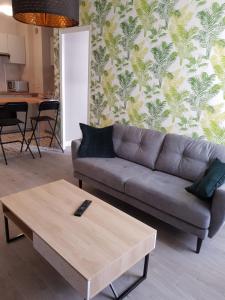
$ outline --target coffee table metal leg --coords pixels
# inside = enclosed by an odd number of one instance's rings
[[[19,234],[18,236],[11,238],[10,239],[9,228],[8,218],[5,215],[4,217],[5,229],[5,233],[6,241],[7,243],[11,243],[11,242],[15,241],[24,237],[24,234]]]
[[[116,300],[122,300],[124,298],[138,286],[145,280],[146,280],[148,271],[149,259],[149,254],[146,256],[145,257],[144,266],[143,275],[134,283],[129,287],[120,295],[118,295],[115,289],[111,283],[110,286],[110,287],[114,295]]]

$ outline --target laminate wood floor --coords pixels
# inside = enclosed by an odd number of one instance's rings
[[[150,259],[148,279],[126,299],[136,300],[225,300],[225,228],[213,239],[207,239],[203,245],[202,252],[198,255],[193,252],[196,240],[193,236],[183,233],[172,227],[132,208],[111,197],[84,185],[85,189],[112,204],[122,209],[157,229],[158,235],[156,248]],[[29,241],[24,239],[9,245],[5,244],[2,212],[0,210],[0,300],[82,300],[76,292],[34,249]],[[55,151],[48,151],[43,153],[43,158],[33,160],[28,153],[18,155],[14,152],[9,155],[9,167],[5,166],[1,156],[0,159],[0,172],[1,176],[0,191],[1,196],[60,179],[64,179],[72,183],[78,184],[72,175],[71,153],[62,154]],[[116,288],[120,291],[133,281],[142,270],[142,261],[115,283]],[[99,295],[94,300],[103,300],[112,299],[112,293],[108,287]],[[13,235],[18,231],[15,227],[11,226]]]

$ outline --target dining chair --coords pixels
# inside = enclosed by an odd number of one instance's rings
[[[59,108],[60,104],[59,101],[53,100],[47,100],[49,101],[44,101],[39,104],[39,107],[38,116],[34,117],[31,117],[32,134],[30,139],[28,139],[28,144],[29,146],[32,140],[36,140],[35,141],[39,154],[40,158],[42,156],[41,153],[38,141],[42,139],[50,139],[50,142],[49,147],[52,147],[54,137],[56,141],[63,153],[64,153],[64,151],[56,134],[56,131],[59,114]],[[36,132],[38,127],[39,122],[47,122],[50,128],[51,132],[51,136],[41,136],[37,136]],[[42,113],[47,111],[51,112],[55,115],[54,116],[50,115],[42,115],[44,114]],[[28,148],[28,146],[27,147],[26,151]]]
[[[33,158],[35,158],[31,150],[29,145],[26,140],[25,133],[26,135],[27,123],[28,106],[27,102],[10,102],[0,106],[0,143],[5,162],[6,166],[8,163],[4,147],[5,144],[20,143],[21,143],[20,153],[23,149],[23,145],[26,144],[29,151]],[[22,137],[22,140],[18,140],[2,141],[2,130],[6,127],[10,127],[13,126],[17,126]],[[24,113],[24,119],[23,121],[18,118],[18,113]],[[21,124],[24,124],[23,129],[21,128]]]

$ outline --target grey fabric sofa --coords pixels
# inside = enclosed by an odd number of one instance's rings
[[[203,175],[208,166],[213,159],[218,158],[225,162],[225,147],[221,145],[217,145],[201,140],[197,141],[184,136],[173,134],[165,134],[157,131],[116,124],[114,124],[113,137],[114,149],[117,157],[113,158],[78,158],[77,153],[81,142],[78,140],[72,142],[72,157],[74,172],[74,176],[79,179],[81,189],[83,181],[105,192],[110,194],[151,215],[184,231],[197,236],[197,245],[196,252],[199,253],[202,242],[207,236],[213,237],[222,226],[225,221],[225,185],[217,190],[211,203],[199,199],[185,190],[191,183]]]

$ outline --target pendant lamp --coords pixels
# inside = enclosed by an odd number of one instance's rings
[[[15,19],[21,22],[38,26],[41,26],[57,28],[61,28],[77,26],[79,25],[79,0],[12,0],[13,16]]]

